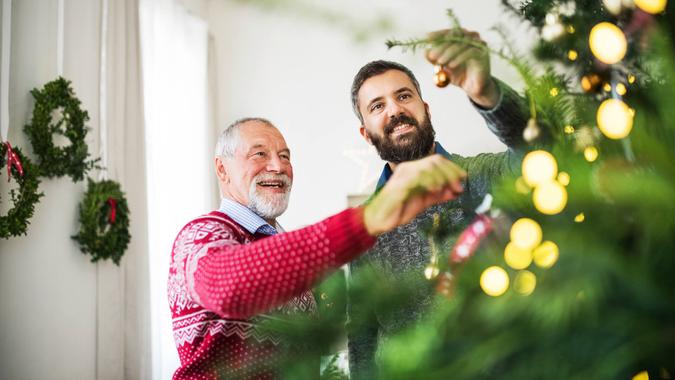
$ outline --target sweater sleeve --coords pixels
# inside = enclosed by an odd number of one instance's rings
[[[244,319],[277,307],[309,288],[331,270],[336,269],[373,245],[375,239],[368,234],[363,223],[363,212],[360,207],[346,210],[320,222],[295,231],[271,236],[248,244],[241,244],[226,232],[219,232],[223,238],[216,240],[203,239],[203,244],[196,240],[190,243],[199,245],[192,255],[185,258],[185,278],[190,296],[197,304],[226,318]]]

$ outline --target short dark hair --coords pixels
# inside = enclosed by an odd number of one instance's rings
[[[413,83],[420,97],[421,97],[421,92],[419,83],[412,72],[406,67],[401,64],[395,62],[383,60],[377,60],[368,63],[360,69],[354,78],[351,89],[351,98],[353,110],[358,118],[363,124],[363,118],[358,107],[358,93],[364,82],[371,77],[382,74],[390,70],[397,70],[406,74]]]

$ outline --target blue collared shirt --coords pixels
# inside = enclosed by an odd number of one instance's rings
[[[385,163],[383,170],[379,179],[378,180],[376,188],[378,190],[382,188],[386,183],[392,175],[393,173],[388,163]],[[440,154],[447,158],[450,158],[450,154],[442,147],[440,143],[436,141],[434,151],[435,154]]]
[[[280,226],[277,223],[277,229],[268,223],[262,218],[248,208],[235,201],[225,198],[221,198],[221,202],[219,211],[227,215],[244,228],[251,234],[260,233],[267,235],[276,235]]]

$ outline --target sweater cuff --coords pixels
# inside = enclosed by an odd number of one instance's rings
[[[335,252],[336,265],[340,266],[350,261],[357,256],[372,247],[377,239],[369,234],[364,224],[363,207],[356,207],[347,209],[329,218],[326,225],[327,229],[326,234],[330,241],[330,245],[331,251]]]

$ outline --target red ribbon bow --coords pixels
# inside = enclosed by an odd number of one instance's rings
[[[107,203],[110,207],[109,220],[110,224],[114,224],[116,219],[116,212],[117,204],[116,200],[111,197],[112,198],[108,198]]]
[[[23,176],[23,168],[20,160],[17,154],[13,150],[11,144],[7,141],[5,144],[7,148],[7,161],[8,183],[11,177],[11,168],[14,167],[18,172],[20,176]]]

